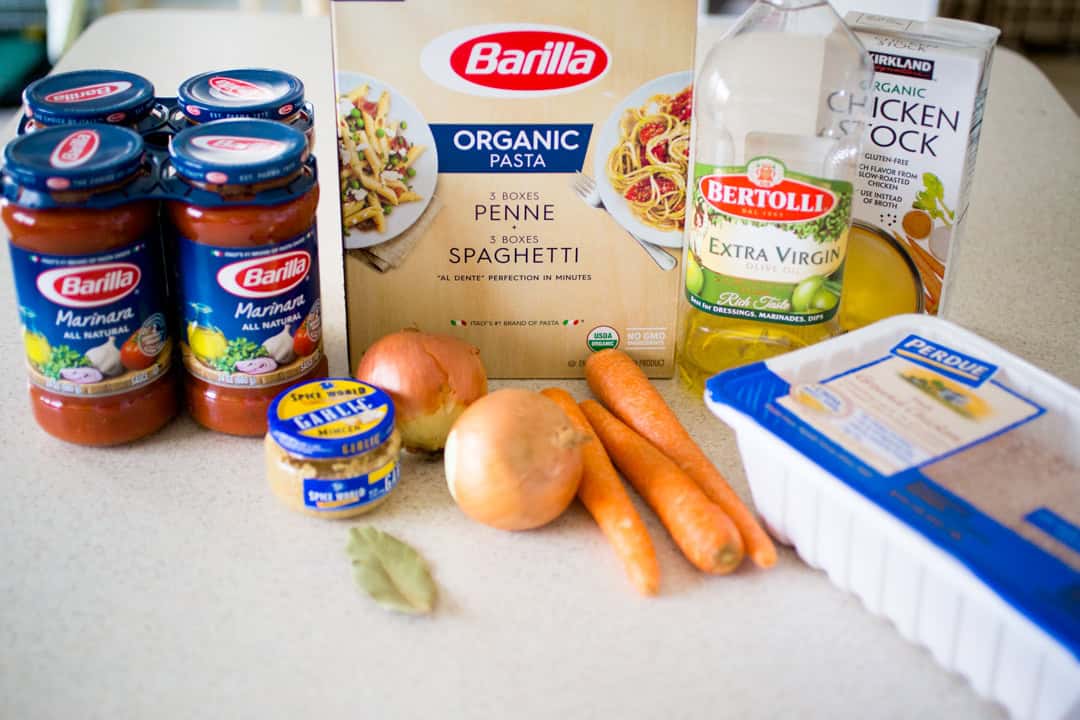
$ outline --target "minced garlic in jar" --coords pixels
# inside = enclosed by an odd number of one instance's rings
[[[389,395],[374,386],[348,378],[332,378],[306,382],[289,388],[280,394],[268,408],[268,433],[264,442],[268,478],[272,492],[298,512],[321,518],[350,518],[367,512],[381,504],[398,483],[401,437],[395,427],[394,408]]]

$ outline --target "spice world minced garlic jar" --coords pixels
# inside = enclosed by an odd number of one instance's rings
[[[268,478],[272,491],[289,506],[302,513],[323,518],[349,518],[365,513],[381,504],[397,485],[399,478],[400,433],[396,430],[394,408],[389,395],[374,386],[348,378],[333,378],[306,382],[292,387],[281,393],[268,408],[268,432],[264,443]]]

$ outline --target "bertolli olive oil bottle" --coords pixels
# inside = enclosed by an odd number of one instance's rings
[[[832,7],[822,0],[757,0],[708,54],[695,87],[695,146],[688,192],[691,199],[686,222],[684,302],[679,331],[678,371],[685,384],[700,389],[705,379],[723,369],[764,359],[839,334],[836,316],[842,290],[854,180],[873,70],[869,56]]]

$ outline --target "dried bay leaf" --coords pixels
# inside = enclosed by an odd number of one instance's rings
[[[436,597],[436,587],[425,560],[415,549],[394,537],[371,526],[352,528],[346,551],[352,560],[355,580],[360,587],[384,608],[408,614],[427,614],[433,610]]]

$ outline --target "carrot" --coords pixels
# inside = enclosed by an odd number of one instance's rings
[[[942,281],[938,276],[926,270],[920,269],[920,275],[925,291],[933,300],[934,304],[938,303],[941,297],[942,287]]]
[[[627,354],[614,348],[592,354],[587,361],[585,371],[588,384],[597,397],[620,418],[668,456],[729,516],[739,531],[748,554],[757,566],[764,568],[774,566],[777,557],[775,547],[752,513],[741,501],[706,455],[694,441],[653,385]]]
[[[935,306],[941,297],[942,281],[945,266],[928,252],[916,243],[894,232],[894,236],[906,249],[908,254],[918,271],[927,295],[931,297]]]
[[[595,401],[587,400],[579,404],[581,410],[620,470],[657,514],[687,559],[702,571],[717,574],[729,573],[737,568],[744,555],[743,543],[737,528],[720,507],[708,499],[702,490],[670,459]]]
[[[940,292],[942,283],[942,276],[937,273],[925,260],[922,256],[912,252],[910,256],[918,269],[924,285],[930,292],[936,296],[940,296]]]
[[[660,570],[650,536],[604,448],[573,398],[564,389],[548,388],[541,392],[560,406],[575,427],[587,433],[592,438],[581,447],[584,463],[584,471],[578,491],[578,496],[595,520],[615,551],[632,583],[643,595],[655,595],[659,590]]]
[[[935,314],[939,305],[939,299],[930,295],[928,291],[924,291],[924,309],[927,314]]]
[[[905,238],[901,240],[910,250],[913,257],[917,257],[936,274],[943,277],[945,273],[945,265],[932,254],[911,238]]]

